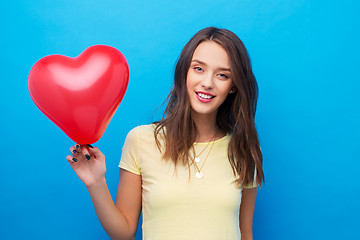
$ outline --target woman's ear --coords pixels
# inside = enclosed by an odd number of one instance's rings
[[[229,93],[231,94],[235,92],[236,92],[236,88],[234,86],[230,89]]]

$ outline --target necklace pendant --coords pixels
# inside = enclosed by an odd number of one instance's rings
[[[196,178],[201,179],[203,178],[203,175],[201,171],[200,172],[196,172]]]
[[[195,157],[195,162],[198,163],[200,162],[200,157]]]

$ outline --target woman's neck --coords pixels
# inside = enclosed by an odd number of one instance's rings
[[[197,130],[197,135],[195,141],[198,142],[209,142],[209,141],[218,139],[224,136],[224,132],[220,130],[216,123],[216,114],[211,116],[207,115],[204,115],[193,113],[192,116],[194,122]]]

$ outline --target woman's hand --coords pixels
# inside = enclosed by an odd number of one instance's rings
[[[106,167],[105,162],[105,157],[103,153],[97,148],[90,145],[81,145],[77,144],[69,149],[74,156],[68,155],[66,158],[77,175],[84,183],[88,187],[89,187],[105,178]]]

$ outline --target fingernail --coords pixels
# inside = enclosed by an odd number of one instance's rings
[[[77,143],[76,148],[78,149],[80,147]]]
[[[90,160],[90,158],[89,154],[85,154],[85,157],[88,159],[86,160]]]
[[[75,162],[79,161],[75,158],[71,159]]]
[[[75,154],[78,152],[74,149],[73,152]]]
[[[87,144],[88,147],[93,148],[93,146],[89,144]]]

